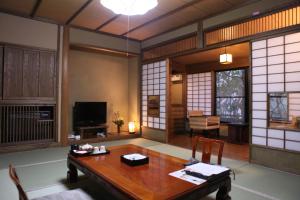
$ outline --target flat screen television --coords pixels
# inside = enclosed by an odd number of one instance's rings
[[[106,123],[107,111],[107,103],[105,102],[75,102],[74,111],[73,110],[74,124],[74,128],[78,127],[79,126],[95,126],[97,125]]]

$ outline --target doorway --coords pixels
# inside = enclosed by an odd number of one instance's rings
[[[206,116],[220,116],[219,136],[213,134],[213,137],[225,141],[224,151],[223,153],[224,157],[240,160],[249,160],[249,86],[248,74],[250,63],[250,53],[249,42],[239,44],[196,52],[191,54],[174,57],[171,61],[171,70],[172,74],[170,86],[171,95],[170,98],[170,109],[169,116],[170,120],[169,129],[169,144],[191,149],[192,147],[192,138],[190,132],[188,116],[189,111],[199,110]],[[221,64],[219,60],[220,55],[225,53],[231,54],[233,59],[231,63],[225,64]],[[237,73],[242,75],[238,78],[243,78],[244,84],[242,88],[241,82],[230,83],[233,79],[237,79]],[[232,98],[238,89],[240,94],[244,96],[239,95],[235,97],[234,102]],[[203,131],[198,131],[194,134],[203,134]],[[225,96],[220,95],[220,91],[226,94]],[[228,80],[223,77],[231,75]],[[222,88],[219,87],[222,81]],[[240,102],[240,107],[236,102]],[[230,117],[226,116],[231,113]]]

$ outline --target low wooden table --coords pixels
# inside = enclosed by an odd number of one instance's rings
[[[228,193],[231,189],[231,181],[229,172],[219,177],[213,181],[207,182],[200,185],[196,185],[168,175],[171,172],[182,169],[186,160],[181,159],[160,153],[137,146],[133,145],[122,145],[120,146],[110,147],[110,154],[97,156],[75,157],[69,154],[68,157],[68,181],[72,183],[77,181],[78,175],[77,169],[81,171],[90,178],[95,180],[103,187],[112,193],[118,199],[195,199],[199,199],[217,190],[217,200],[226,200],[231,199]],[[120,161],[120,156],[128,153],[140,153],[149,157],[149,164],[132,167],[125,164]]]

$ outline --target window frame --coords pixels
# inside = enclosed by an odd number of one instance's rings
[[[248,112],[249,102],[248,103],[249,95],[248,79],[249,80],[248,66],[245,67],[240,67],[225,69],[220,70],[216,70],[214,76],[215,80],[214,81],[214,114],[217,115],[217,99],[220,98],[244,98],[244,109],[242,118],[244,118],[240,121],[222,121],[221,115],[219,115],[220,117],[221,123],[239,123],[244,124],[248,122],[249,117],[247,113]],[[244,72],[244,96],[237,96],[231,97],[217,96],[217,73],[220,72],[230,71],[234,71],[237,70],[243,70]],[[226,115],[229,116],[231,115]]]

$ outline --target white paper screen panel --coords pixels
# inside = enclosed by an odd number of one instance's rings
[[[268,128],[267,119],[267,94],[270,92],[300,92],[300,33],[295,33],[253,42],[252,45],[252,121],[252,143],[258,145],[268,146],[272,148],[285,149],[295,151],[300,151],[300,132],[283,130],[277,130]],[[292,116],[296,116],[300,115],[300,95],[290,93],[289,100],[289,119],[291,120]]]
[[[270,139],[269,137],[268,142],[268,146],[277,148],[281,148],[281,150],[284,146],[284,140],[276,139]]]
[[[261,145],[265,146],[266,144],[266,138],[264,137],[260,137],[252,136],[252,143],[257,145]]]
[[[211,95],[212,86],[211,82],[212,78],[211,72],[207,72],[205,73],[188,74],[187,77],[187,110],[203,110],[205,115],[211,115]]]
[[[165,130],[166,128],[166,119],[165,121],[166,115],[166,63],[165,61],[161,61],[159,62],[144,64],[142,67],[142,99],[141,103],[142,111],[142,125],[146,127],[160,129]],[[159,95],[160,97],[160,116],[158,117],[152,117],[148,116],[147,110],[148,106],[147,104],[148,96],[151,95]]]

